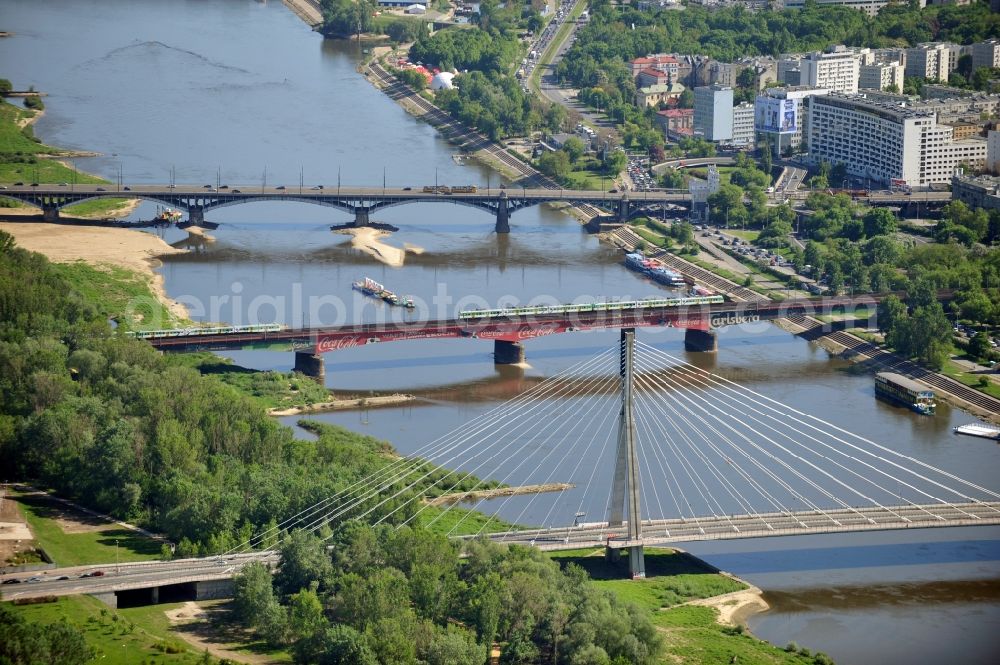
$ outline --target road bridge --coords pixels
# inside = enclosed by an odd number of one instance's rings
[[[685,204],[691,202],[687,190],[664,190],[636,193],[596,190],[545,189],[518,187],[485,188],[471,187],[472,191],[454,191],[434,186],[435,191],[425,191],[425,187],[384,188],[370,187],[299,187],[242,185],[238,186],[148,185],[113,186],[89,185],[22,185],[7,187],[3,195],[42,208],[44,219],[55,222],[61,208],[88,200],[104,198],[124,198],[143,199],[187,211],[189,225],[204,225],[206,212],[226,207],[260,201],[299,202],[336,208],[354,215],[354,226],[369,225],[373,213],[390,207],[413,203],[444,202],[472,207],[494,214],[496,233],[510,233],[510,216],[519,210],[544,203],[561,203],[598,206],[606,210],[608,217],[623,222],[668,204]]]

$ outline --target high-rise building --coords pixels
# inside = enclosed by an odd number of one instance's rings
[[[980,138],[955,141],[952,127],[939,124],[933,111],[871,101],[860,95],[834,94],[811,97],[807,101],[809,116],[808,133],[809,157],[815,164],[824,161],[845,166],[849,174],[887,183],[905,183],[910,186],[925,186],[935,183],[949,182],[956,167],[961,164],[967,164],[974,168],[982,167],[986,157],[986,141]]]
[[[754,105],[747,102],[744,102],[732,108],[733,116],[733,120],[732,143],[736,146],[746,146],[753,145],[755,141],[755,128]]]
[[[715,85],[698,87],[694,89],[694,135],[710,141],[731,141],[733,137],[733,89],[729,86]]]
[[[886,90],[895,85],[895,92],[903,92],[905,66],[898,62],[874,62],[876,63],[861,66],[859,70],[859,89]]]
[[[906,63],[905,76],[910,77],[919,77],[931,80],[947,81],[951,70],[950,64],[951,54],[950,44],[937,42],[935,43],[925,43],[906,49]]]
[[[800,84],[816,88],[824,88],[834,91],[848,93],[856,93],[858,89],[860,56],[843,46],[836,46],[825,52],[818,52],[810,53],[800,61]]]
[[[1000,67],[1000,40],[995,39],[991,39],[986,41],[973,44],[971,47],[972,55],[972,65],[974,70],[980,67],[984,67],[995,68]]]
[[[798,150],[802,144],[805,133],[804,128],[809,123],[808,110],[802,102],[805,98],[814,95],[824,95],[828,93],[827,89],[804,86],[791,86],[785,87],[769,88],[755,100],[755,132],[765,139],[777,157],[789,149]]]
[[[987,154],[985,168],[991,173],[995,175],[1000,175],[1000,131],[994,130],[989,130],[987,134]]]

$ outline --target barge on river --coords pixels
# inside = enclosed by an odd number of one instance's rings
[[[362,280],[353,282],[353,288],[368,296],[382,300],[391,305],[403,307],[410,309],[416,307],[411,296],[400,296],[387,289],[381,284],[367,277]]]
[[[935,393],[924,385],[914,380],[900,374],[888,372],[881,372],[876,374],[875,381],[875,392],[877,396],[902,404],[923,415],[933,415],[936,407]]]

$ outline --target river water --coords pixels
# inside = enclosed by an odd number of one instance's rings
[[[127,0],[68,0],[58,3],[6,0],[0,13],[14,37],[0,40],[0,60],[14,85],[47,91],[47,112],[35,130],[46,143],[105,153],[102,157],[77,161],[80,168],[126,182],[226,183],[235,186],[261,184],[311,185],[423,186],[434,182],[498,187],[500,176],[463,159],[428,126],[410,117],[356,72],[360,45],[324,41],[277,1],[213,0],[138,3]],[[393,207],[376,217],[401,229],[385,241],[412,248],[402,268],[386,267],[328,230],[330,225],[350,221],[343,212],[300,204],[260,203],[217,210],[207,217],[220,225],[209,244],[172,229],[163,238],[193,251],[167,260],[162,269],[168,294],[187,303],[196,319],[240,323],[274,320],[290,324],[369,320],[395,315],[350,291],[350,281],[366,275],[417,298],[429,315],[452,314],[459,305],[510,300],[640,297],[665,292],[624,269],[619,253],[597,243],[573,219],[543,207],[515,213],[509,238],[494,235],[489,214],[447,203]],[[791,641],[828,653],[839,663],[996,663],[1000,612],[1000,530],[988,527],[688,544],[685,548],[761,587],[774,609],[749,621],[755,633],[781,646]],[[403,407],[317,416],[388,441],[407,453],[514,398],[544,379],[615,345],[617,333],[598,332],[542,338],[526,343],[528,367],[494,367],[490,342],[477,340],[419,341],[365,347],[326,355],[328,385],[350,394],[404,390],[422,398]],[[972,418],[945,405],[929,419],[872,399],[870,375],[849,372],[846,363],[772,326],[724,329],[717,357],[683,353],[681,330],[639,331],[641,341],[731,378],[765,395],[990,488],[1000,473],[1000,447],[987,441],[953,436],[950,428]],[[499,515],[538,524],[567,524],[578,510],[599,520],[606,502],[610,459],[599,458],[590,490],[509,501]],[[550,461],[509,478],[514,483],[544,477],[582,484],[588,465],[564,467]],[[288,370],[291,353],[247,351],[228,354],[246,367]],[[155,208],[144,203],[134,217],[151,218]]]

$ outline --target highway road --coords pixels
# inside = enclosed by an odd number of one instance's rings
[[[256,553],[199,559],[181,559],[167,562],[157,561],[68,567],[52,569],[42,572],[5,574],[0,579],[3,583],[11,579],[23,580],[18,584],[0,584],[0,594],[3,600],[11,600],[44,596],[56,596],[82,594],[96,594],[135,589],[149,588],[154,586],[231,578],[250,562],[258,561],[272,566],[278,563],[278,553],[270,551]],[[99,570],[103,575],[81,577]],[[26,582],[36,577],[39,582]]]

